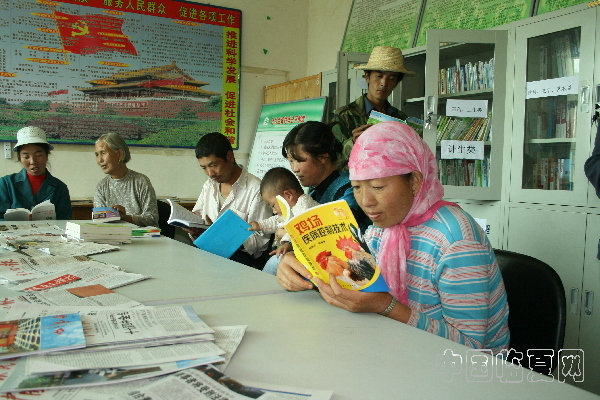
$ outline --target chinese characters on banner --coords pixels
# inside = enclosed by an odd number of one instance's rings
[[[102,133],[116,132],[122,135],[130,145],[175,147],[193,147],[204,132],[221,131],[238,148],[240,54],[241,42],[241,11],[204,4],[172,0],[68,0],[60,1],[8,0],[0,4],[0,35],[4,43],[0,56],[0,140],[15,140],[16,131],[26,123],[45,129],[52,143],[92,143]]]

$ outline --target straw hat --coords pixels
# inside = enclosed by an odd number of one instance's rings
[[[365,64],[354,66],[355,69],[364,70],[399,72],[406,74],[415,74],[415,72],[406,70],[403,64],[403,57],[401,49],[387,46],[377,46],[373,48],[367,64]]]
[[[38,127],[29,126],[21,129],[17,132],[17,142],[13,149],[14,151],[18,151],[19,146],[30,144],[36,144],[43,143],[48,144],[50,151],[54,147],[48,143],[46,139],[46,134],[44,130]]]

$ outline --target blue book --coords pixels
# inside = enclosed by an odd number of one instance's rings
[[[238,250],[245,240],[249,238],[253,232],[248,230],[249,224],[230,210],[226,210],[212,225],[193,242],[197,247],[208,252],[227,258],[229,258]]]

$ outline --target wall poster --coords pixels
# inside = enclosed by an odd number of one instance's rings
[[[354,0],[345,33],[341,51],[347,52],[370,53],[375,46],[391,46],[403,49],[411,48],[416,29],[422,2],[421,0]]]
[[[537,11],[537,15],[543,14],[549,12],[564,8],[583,3],[590,3],[590,0],[538,0]]]
[[[121,134],[130,145],[176,147],[194,147],[199,137],[205,132],[222,131],[238,149],[238,128],[241,27],[241,11],[209,5],[173,0],[4,0],[0,2],[0,119],[0,141],[14,141],[17,130],[26,125],[34,125],[45,129],[52,143],[92,143],[101,134],[112,131]]]
[[[326,101],[326,97],[314,98],[285,102],[266,104],[262,106],[247,167],[248,171],[261,179],[268,170],[275,167],[289,168],[289,162],[282,155],[282,144],[288,132],[298,124],[309,121],[323,121]]]
[[[478,0],[465,2],[464,0],[427,0],[415,46],[426,45],[426,29],[461,29],[480,30],[487,29],[505,24],[531,16],[533,0]]]

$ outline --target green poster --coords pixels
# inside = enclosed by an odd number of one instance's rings
[[[267,171],[274,167],[282,167],[289,168],[289,163],[282,155],[282,144],[285,137],[292,128],[301,123],[308,121],[322,121],[327,97],[320,97],[310,99],[288,102],[268,104],[263,105],[258,122],[254,140],[248,163],[247,170],[261,179]]]
[[[374,46],[390,46],[404,49],[411,48],[422,2],[413,0],[354,0],[353,5],[342,44],[342,51],[347,52],[370,53]]]
[[[462,0],[428,0],[423,15],[416,46],[426,45],[426,29],[455,29],[478,30],[487,29],[518,20],[530,17],[532,4],[532,0],[483,0],[466,2]]]
[[[564,8],[583,3],[587,3],[588,0],[583,1],[581,0],[539,0],[538,8],[537,11],[537,15],[553,11]]]

